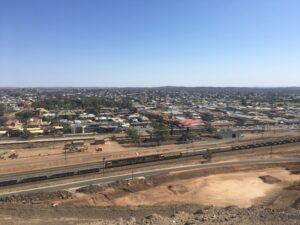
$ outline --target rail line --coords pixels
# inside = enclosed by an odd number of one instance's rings
[[[299,163],[300,161],[299,159],[270,159],[266,160],[248,160],[236,162],[224,162],[220,163],[200,164],[199,163],[192,165],[175,166],[164,168],[152,169],[148,169],[134,173],[134,177],[149,177],[178,171],[196,169],[222,168],[227,168],[239,166],[260,165],[275,165],[290,164]],[[65,189],[82,187],[94,184],[103,184],[112,183],[119,180],[130,180],[133,178],[133,174],[125,171],[123,174],[113,175],[95,178],[87,178],[82,180],[76,181],[70,181],[66,183],[56,184],[50,184],[46,186],[26,188],[21,190],[13,190],[15,191],[8,190],[5,192],[0,193],[0,198],[12,195],[21,194],[44,192],[55,191]]]
[[[11,174],[0,176],[0,186],[6,186],[27,183],[47,180],[52,179],[82,175],[86,174],[99,173],[102,169],[122,167],[132,165],[145,163],[156,162],[167,160],[185,158],[197,156],[204,156],[209,152],[213,154],[216,153],[231,152],[235,152],[247,149],[251,149],[269,146],[281,145],[285,144],[294,143],[300,143],[300,137],[286,137],[284,138],[278,138],[271,140],[267,140],[256,142],[251,141],[251,142],[236,145],[228,146],[216,146],[204,149],[180,151],[176,152],[160,153],[153,154],[126,158],[114,159],[106,161],[101,161],[92,163],[77,165],[61,167],[57,168],[47,169],[35,172],[35,171]]]

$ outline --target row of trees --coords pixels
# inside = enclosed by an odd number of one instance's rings
[[[154,129],[151,136],[151,140],[152,138],[156,139],[158,145],[160,145],[161,140],[162,141],[167,140],[168,136],[169,136],[169,132],[167,128],[164,124],[159,122],[160,123],[154,123],[153,125]],[[126,132],[127,136],[136,144],[140,144],[140,140],[141,140],[138,130],[134,128],[129,128]],[[186,142],[187,141],[192,141],[196,138],[196,134],[195,134],[191,132],[186,132],[181,136],[181,140]],[[203,158],[210,162],[212,159],[212,152],[209,150],[208,150],[204,153]]]
[[[74,109],[83,109],[87,112],[90,113],[97,114],[97,109],[99,109],[102,107],[112,107],[127,108],[131,108],[131,102],[130,100],[126,98],[122,99],[119,101],[114,101],[113,99],[105,97],[89,96],[74,97],[54,96],[50,96],[50,97],[38,100],[31,105],[35,108],[45,108],[50,110],[67,109],[71,110]]]
[[[166,125],[161,122],[155,122],[151,125],[153,126],[153,130],[151,133],[151,139],[156,141],[159,146],[161,142],[167,140],[170,134],[169,135],[169,131]],[[133,128],[129,128],[126,132],[127,135],[134,143],[139,144],[140,144],[140,135],[137,129]]]
[[[6,108],[4,104],[0,104],[0,117],[4,115],[5,113],[5,108]]]
[[[159,122],[153,122],[152,124],[153,130],[150,134],[152,138],[149,139],[157,141],[158,146],[162,141],[166,141],[169,137],[170,136],[170,132],[167,126],[162,122],[158,121]],[[141,138],[139,133],[137,129],[133,128],[130,128],[126,130],[127,137],[129,137],[134,143],[139,144],[140,144]],[[179,139],[181,141],[185,142],[189,142],[194,140],[198,138],[198,135],[193,132],[184,132]],[[217,131],[216,130],[216,129],[208,123],[207,123],[204,129],[207,132],[211,134]]]

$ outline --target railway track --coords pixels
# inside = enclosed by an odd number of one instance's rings
[[[263,160],[248,160],[236,162],[228,162],[214,163],[204,164],[198,163],[191,165],[172,166],[168,167],[153,169],[147,169],[133,173],[129,171],[125,171],[121,174],[90,178],[90,177],[75,181],[69,181],[62,183],[55,184],[51,183],[44,186],[34,187],[27,187],[17,190],[12,190],[8,189],[5,191],[0,193],[0,198],[6,197],[12,195],[33,193],[54,191],[72,188],[77,188],[95,184],[106,184],[121,180],[130,180],[134,177],[148,177],[155,176],[172,172],[195,169],[226,168],[241,166],[260,165],[260,166],[273,165],[281,165],[299,164],[300,159],[265,159]]]
[[[10,174],[0,176],[0,186],[6,186],[27,183],[47,180],[68,177],[77,176],[87,174],[98,173],[103,169],[123,167],[125,166],[139,164],[164,161],[183,158],[187,158],[197,156],[204,156],[208,152],[214,153],[232,152],[236,152],[247,149],[251,149],[269,146],[281,145],[285,144],[294,143],[300,143],[300,137],[283,137],[281,138],[275,138],[271,140],[264,140],[256,142],[252,141],[234,145],[230,146],[216,146],[204,149],[183,151],[164,153],[158,153],[150,155],[139,156],[128,158],[115,159],[106,161],[102,161],[94,163],[83,164],[49,169],[44,170]]]

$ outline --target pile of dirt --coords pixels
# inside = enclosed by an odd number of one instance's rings
[[[175,194],[183,194],[188,192],[189,191],[187,187],[181,184],[177,184],[179,185],[170,185],[169,184],[168,189]]]
[[[105,187],[98,185],[88,185],[90,186],[82,187],[76,190],[76,192],[78,192],[88,194],[92,194],[96,193],[101,192],[105,189]]]
[[[117,181],[107,184],[107,187],[117,188],[121,188],[128,187],[129,183],[129,181],[127,180],[117,180]]]
[[[300,169],[293,169],[295,170],[290,170],[291,174],[297,175],[300,174]]]
[[[130,192],[135,192],[146,189],[153,186],[152,178],[151,177],[147,178],[142,177],[138,177],[133,179],[127,180],[121,180],[110,183],[103,187],[109,187],[111,188],[123,190],[123,189],[130,190]]]
[[[147,188],[152,186],[152,182],[151,178],[147,178],[141,177],[140,178],[136,178],[129,180],[119,180],[112,183],[101,185],[91,185],[83,187],[77,189],[76,192],[87,194],[94,194],[105,191],[106,188],[113,188],[116,190],[121,190],[127,192],[133,193]]]
[[[63,200],[72,198],[72,194],[70,192],[62,190],[62,191],[51,192],[47,192],[31,193],[27,194],[13,195],[1,198],[0,197],[0,202],[20,203],[26,204],[31,203],[43,202],[57,200]]]
[[[289,173],[296,175],[300,174],[300,168],[298,164],[294,165],[290,165],[285,168],[289,171],[291,172]]]
[[[261,176],[259,177],[263,182],[268,184],[272,184],[277,183],[282,181],[274,177],[269,175],[264,175],[266,176]]]
[[[300,198],[297,198],[291,206],[292,208],[299,209],[300,211]]]
[[[291,190],[296,190],[300,191],[300,181],[295,181],[293,184],[286,188],[286,189]]]

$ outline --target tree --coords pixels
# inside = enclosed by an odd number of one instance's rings
[[[25,111],[21,111],[16,113],[16,117],[22,121],[22,122],[26,122],[28,119],[34,116],[34,113],[32,111],[28,110],[23,110]]]
[[[167,127],[164,123],[160,122],[156,122],[152,124],[154,129],[153,134],[157,141],[158,145],[160,145],[160,142],[163,141],[167,140],[167,139],[169,136],[169,132]]]
[[[241,105],[243,106],[247,106],[247,102],[245,98],[242,98],[241,101]]]
[[[4,104],[0,104],[0,117],[4,115],[5,113],[6,109]]]
[[[200,115],[202,116],[201,117],[203,121],[205,121],[209,122],[213,120],[214,118],[214,116],[212,114],[208,113],[204,113]]]
[[[195,133],[187,132],[183,134],[182,135],[180,138],[181,140],[185,142],[192,141],[195,139],[196,139],[196,134]]]
[[[8,117],[2,116],[0,118],[0,126],[2,126],[10,119]]]
[[[208,122],[205,126],[206,133],[207,132],[211,134],[215,132],[217,130],[209,123]]]
[[[134,128],[130,128],[126,130],[126,133],[129,138],[132,139],[133,142],[137,144],[138,142],[139,144],[140,138],[138,132],[138,130]]]
[[[117,137],[114,135],[111,136],[111,141],[117,141]]]

